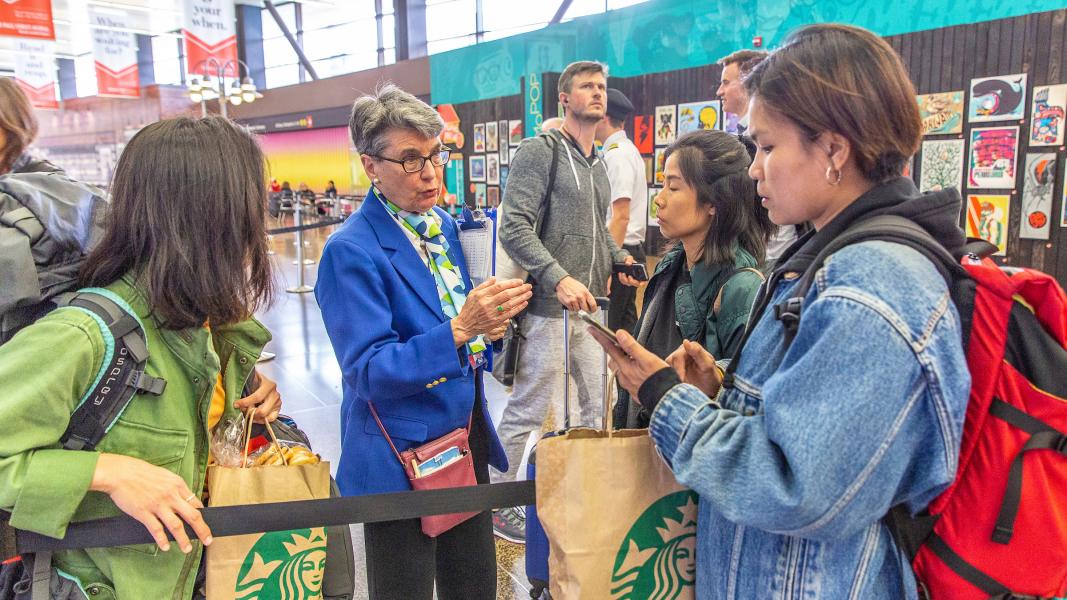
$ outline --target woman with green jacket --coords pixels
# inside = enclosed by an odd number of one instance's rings
[[[674,242],[658,265],[645,290],[641,316],[633,333],[640,343],[663,359],[680,350],[684,339],[698,343],[725,365],[736,349],[744,330],[752,304],[763,277],[759,270],[765,254],[765,228],[755,221],[761,215],[750,208],[759,205],[755,185],[746,172],[751,162],[750,150],[739,137],[718,131],[700,130],[682,136],[666,150],[663,187],[655,199],[660,230],[664,237]],[[614,421],[620,427],[648,427],[648,413],[624,394],[615,408]]]
[[[115,169],[105,235],[85,261],[81,285],[95,288],[135,315],[143,327],[149,353],[146,374],[167,381],[161,396],[137,394],[94,450],[65,450],[59,442],[79,401],[91,386],[109,348],[94,317],[74,307],[55,309],[0,347],[0,421],[9,425],[0,441],[0,508],[9,511],[11,527],[61,538],[71,522],[127,514],[144,524],[157,544],[56,552],[52,564],[60,576],[75,581],[89,598],[188,599],[197,594],[196,577],[211,534],[200,515],[213,423],[254,407],[257,421],[276,418],[281,402],[274,383],[253,373],[254,363],[271,334],[250,315],[271,299],[271,274],[264,227],[266,193],[263,155],[251,135],[222,118],[180,118],[149,124],[130,140]],[[190,524],[198,539],[189,540],[182,525]],[[256,391],[242,399],[246,383]]]

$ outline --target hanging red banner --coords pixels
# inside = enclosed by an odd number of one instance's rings
[[[237,59],[237,51],[234,6],[233,0],[184,0],[184,17],[185,59],[188,71],[192,74],[214,73],[213,69],[207,68],[205,63],[212,58],[222,64]]]
[[[0,36],[9,36],[49,40],[55,40],[55,34],[53,22],[51,0],[1,0],[0,5]]]
[[[89,14],[92,34],[95,69],[97,77],[98,95],[105,96],[133,98],[140,97],[140,88],[136,38],[133,33],[123,30],[128,28],[128,20],[125,12],[90,5]]]
[[[56,66],[54,58],[54,42],[46,41],[34,41],[20,40],[16,46],[17,52],[15,56],[15,77],[16,81],[30,99],[33,106],[37,108],[48,109],[55,109],[59,107],[55,92],[55,86]]]

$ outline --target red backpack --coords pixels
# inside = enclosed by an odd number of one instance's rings
[[[895,507],[885,519],[897,542],[911,560],[922,595],[931,600],[1041,599],[1067,595],[1067,296],[1053,277],[1033,269],[1003,268],[975,253],[954,257],[918,225],[900,216],[878,216],[855,223],[818,253],[789,298],[774,308],[788,331],[798,323],[803,299],[824,259],[842,247],[863,241],[882,240],[908,245],[929,258],[945,278],[960,315],[972,386],[966,413],[957,473],[954,482],[921,513],[912,517],[904,507]]]

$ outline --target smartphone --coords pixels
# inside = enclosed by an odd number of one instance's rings
[[[464,456],[463,452],[457,447],[453,446],[434,456],[422,462],[415,465],[416,477],[424,477],[439,469],[443,468],[460,459]]]
[[[593,335],[600,337],[619,348],[614,332],[595,319],[588,313],[581,309],[578,313],[579,318],[594,328]]]
[[[647,269],[643,263],[636,262],[632,264],[618,263],[613,263],[613,273],[624,273],[639,281],[648,281]]]

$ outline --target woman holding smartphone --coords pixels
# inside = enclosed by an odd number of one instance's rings
[[[657,266],[645,292],[642,313],[634,332],[638,341],[661,358],[665,358],[681,346],[683,340],[690,340],[700,344],[725,363],[732,357],[742,335],[752,302],[762,281],[758,268],[763,261],[765,250],[765,235],[754,221],[754,213],[747,208],[759,202],[754,184],[747,171],[751,160],[750,151],[739,137],[718,131],[700,130],[684,135],[666,150],[665,185],[655,199],[661,233],[674,243]],[[621,427],[648,427],[648,413],[624,395],[616,405],[615,422]]]

